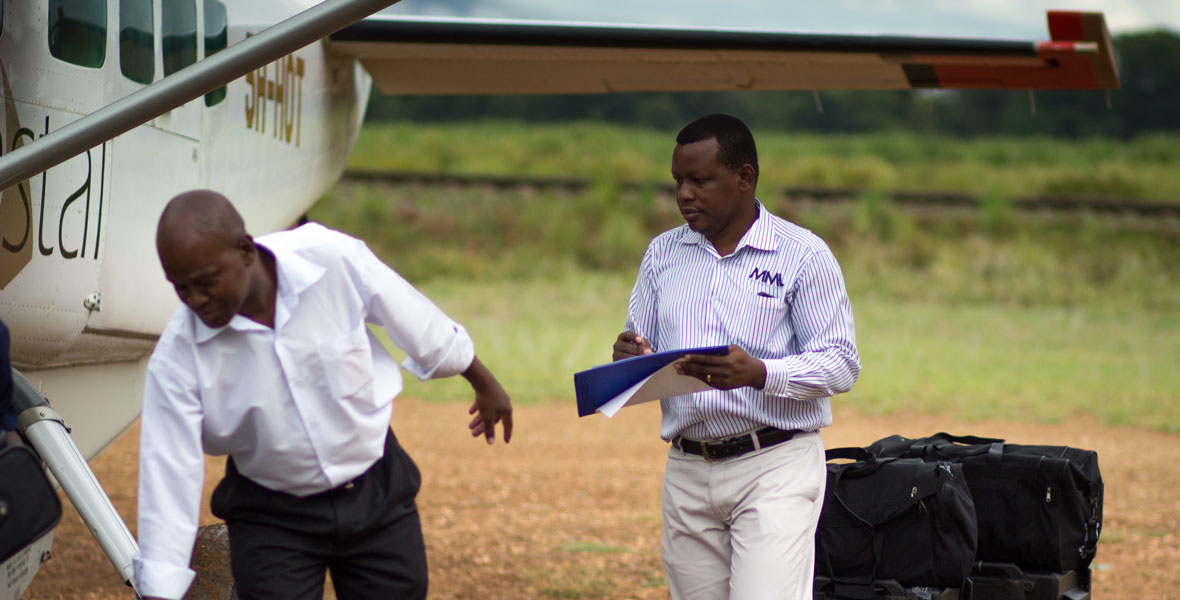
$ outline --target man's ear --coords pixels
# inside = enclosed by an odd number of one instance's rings
[[[747,163],[742,165],[738,170],[739,182],[739,188],[744,191],[748,189],[752,189],[756,186],[757,175],[753,166]]]
[[[252,237],[248,234],[244,234],[239,237],[237,245],[239,250],[242,254],[246,264],[250,266],[257,254],[257,249]]]

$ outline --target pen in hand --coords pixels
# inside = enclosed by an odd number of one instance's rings
[[[625,331],[620,333],[613,346],[612,360],[616,361],[624,359],[653,353],[653,349],[651,343],[645,338],[631,331]]]

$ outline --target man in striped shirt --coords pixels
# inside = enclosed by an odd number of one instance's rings
[[[672,164],[677,204],[686,224],[655,237],[643,258],[631,297],[626,325],[613,346],[614,360],[659,351],[728,344],[728,355],[691,355],[677,367],[681,374],[704,380],[713,390],[662,400],[661,438],[671,441],[663,489],[663,559],[673,599],[811,599],[814,564],[814,535],[823,499],[826,479],[824,451],[819,429],[831,424],[830,396],[851,390],[860,370],[850,303],[839,266],[826,244],[813,233],[769,213],[754,197],[759,167],[751,131],[736,117],[714,113],[691,122],[677,135]]]

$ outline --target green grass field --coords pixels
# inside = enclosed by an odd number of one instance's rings
[[[863,372],[853,392],[834,401],[851,403],[864,413],[880,414],[907,411],[938,413],[964,419],[992,418],[1054,422],[1081,414],[1093,415],[1110,424],[1141,426],[1180,433],[1180,370],[1175,367],[1180,353],[1180,314],[1151,311],[1115,311],[1089,307],[1035,307],[951,304],[852,296]],[[562,402],[574,409],[572,373],[610,360],[610,346],[623,323],[631,281],[630,275],[581,273],[558,279],[533,280],[429,281],[421,289],[472,332],[481,359],[491,367],[518,403]],[[405,384],[408,396],[441,401],[466,401],[472,395],[462,379],[421,382],[411,379]]]
[[[875,193],[839,207],[798,206],[773,197],[763,200],[774,212],[809,227],[826,239],[841,262],[854,306],[863,372],[854,392],[837,399],[868,413],[935,412],[967,419],[996,418],[1052,422],[1087,413],[1108,423],[1180,431],[1180,227],[1175,223],[1127,222],[1096,217],[1031,219],[1014,211],[992,187],[996,200],[975,211],[905,212]],[[585,125],[532,128],[502,124],[421,127],[383,126],[365,130],[353,160],[354,167],[597,176],[601,184],[580,194],[462,188],[341,184],[317,205],[310,217],[364,238],[383,257],[471,331],[482,359],[494,370],[518,403],[555,402],[573,404],[572,373],[609,360],[609,347],[622,325],[635,269],[651,235],[680,223],[670,197],[647,193],[622,193],[612,180],[661,178],[667,134]],[[980,169],[984,176],[962,180],[985,183],[1028,175],[1030,181],[1124,169],[1138,195],[1167,198],[1178,182],[1156,183],[1180,175],[1180,144],[1164,144],[1165,138],[1127,142],[1092,141],[1075,146],[1047,140],[987,140],[962,144],[903,137],[800,139],[762,138],[763,158],[791,165],[807,162],[805,148],[786,149],[789,144],[811,144],[824,168],[833,155],[890,172],[892,187],[946,187],[956,168]],[[464,401],[471,396],[462,379],[406,384],[407,395],[442,401]],[[1104,189],[1087,179],[1081,191]],[[824,183],[857,184],[842,176]]]
[[[982,194],[998,189],[1011,196],[1054,195],[1180,200],[1180,136],[1163,134],[1144,136],[1128,142],[1100,139],[1079,140],[986,138],[962,140],[926,135],[896,133],[823,135],[756,132],[763,187],[790,185],[845,185],[890,189],[945,190]],[[675,132],[589,123],[538,125],[498,122],[451,124],[374,123],[363,128],[349,166],[353,169],[576,177],[622,181],[667,181]]]

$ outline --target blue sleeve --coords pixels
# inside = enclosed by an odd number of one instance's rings
[[[8,328],[0,321],[0,430],[17,430],[17,415],[16,408],[13,403],[13,382],[10,359],[10,341]]]

